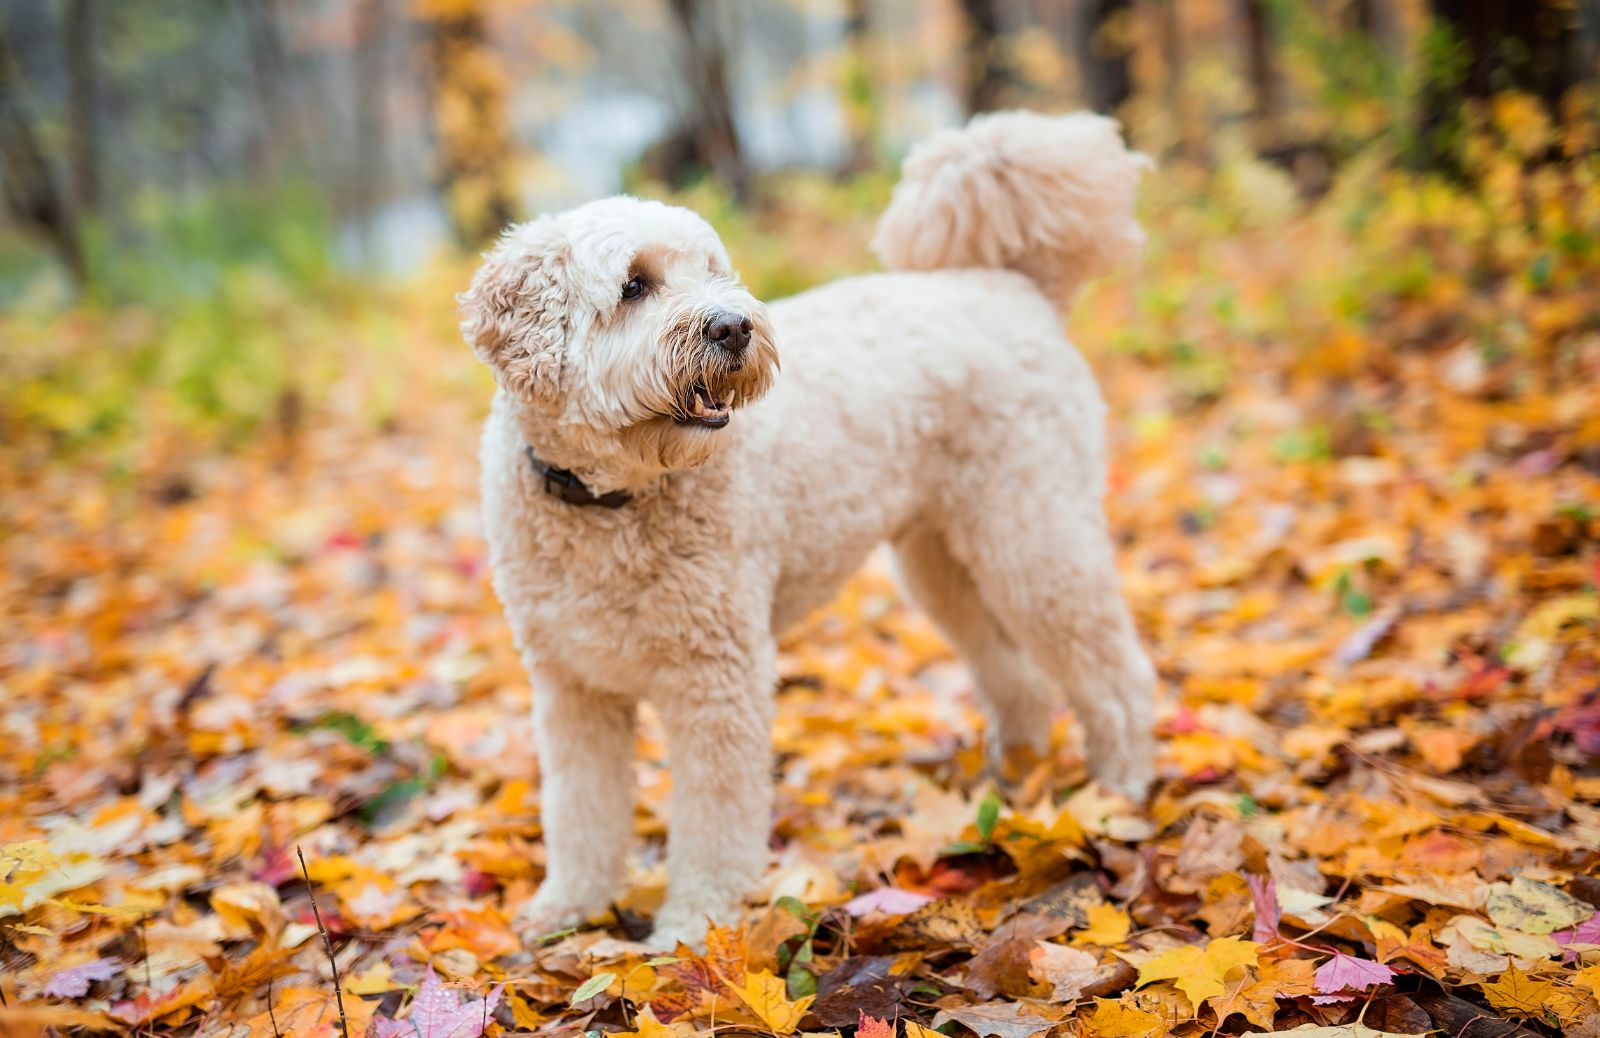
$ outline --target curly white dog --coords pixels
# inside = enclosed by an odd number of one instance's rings
[[[912,152],[873,246],[890,273],[840,281],[766,307],[743,289],[715,232],[693,212],[620,196],[511,228],[494,248],[461,299],[464,334],[499,382],[482,444],[483,504],[495,584],[533,682],[548,871],[525,920],[536,931],[575,925],[606,908],[622,885],[632,829],[635,704],[648,695],[665,724],[673,773],[666,901],[656,920],[655,941],[698,940],[707,921],[735,914],[767,864],[776,634],[827,601],[877,543],[892,542],[906,585],[971,665],[1001,748],[1039,743],[1061,690],[1082,723],[1094,776],[1138,797],[1151,779],[1153,674],[1121,597],[1102,508],[1105,409],[1088,366],[1063,335],[1059,312],[1081,282],[1136,251],[1143,239],[1131,208],[1145,158],[1126,150],[1113,123],[1097,116],[990,115],[934,137]]]

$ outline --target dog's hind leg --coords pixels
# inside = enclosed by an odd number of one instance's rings
[[[957,507],[947,519],[945,533],[951,551],[977,585],[979,595],[1000,626],[1062,688],[1083,729],[1091,774],[1105,785],[1141,799],[1152,779],[1155,750],[1152,728],[1155,672],[1140,642],[1120,588],[1114,552],[1098,502],[1047,489],[1034,495],[1021,509],[997,510],[988,500],[975,500],[970,507]]]
[[[922,525],[894,542],[898,573],[907,591],[952,643],[972,672],[990,721],[990,757],[1005,778],[1021,777],[1007,773],[1007,765],[1028,765],[1027,755],[1039,756],[1048,750],[1052,712],[1062,699],[1049,675],[1033,662],[1000,625],[983,601],[971,575],[951,554],[939,530]]]

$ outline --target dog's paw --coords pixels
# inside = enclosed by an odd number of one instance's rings
[[[1153,769],[1147,760],[1122,761],[1119,766],[1104,766],[1094,770],[1095,777],[1106,789],[1125,796],[1136,805],[1144,805],[1154,781]]]
[[[585,907],[555,895],[547,896],[542,888],[518,913],[512,924],[514,930],[525,944],[538,942],[562,931],[582,926],[594,913]]]
[[[654,948],[671,952],[680,942],[699,952],[705,951],[707,930],[719,921],[727,923],[736,922],[741,913],[737,903],[709,907],[705,905],[675,906],[669,901],[656,916],[653,930],[645,942]]]

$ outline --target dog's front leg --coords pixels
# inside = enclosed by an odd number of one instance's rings
[[[771,770],[772,666],[769,662],[739,683],[744,687],[719,693],[709,691],[717,686],[691,685],[659,706],[666,732],[673,785],[668,850],[668,887],[666,901],[657,916],[652,943],[668,948],[680,941],[697,946],[703,941],[707,922],[730,923],[738,917],[744,897],[756,886],[766,866],[773,794]]]
[[[533,938],[582,923],[609,906],[622,885],[632,835],[635,780],[633,766],[636,703],[625,698],[592,692],[568,682],[537,679],[534,694],[535,736],[540,759],[542,822],[547,858],[546,880],[521,913],[520,930]]]

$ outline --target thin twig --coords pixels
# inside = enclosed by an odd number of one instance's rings
[[[267,986],[267,1012],[272,1026],[274,1038],[281,1038],[280,1030],[275,1018],[274,1005],[274,974],[269,970]]]
[[[345,1008],[342,997],[342,984],[329,933],[323,923],[302,849],[297,845],[296,850],[317,927],[322,939],[331,968],[342,1033],[346,1038],[351,1038]]]

